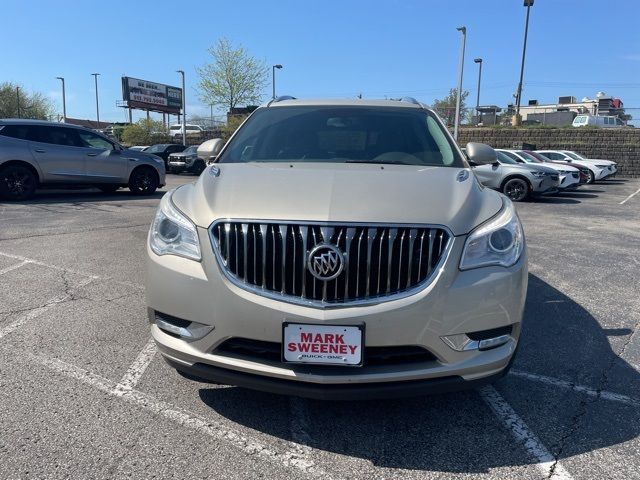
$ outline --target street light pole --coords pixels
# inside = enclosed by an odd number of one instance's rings
[[[480,115],[479,111],[480,99],[481,79],[482,73],[482,67],[483,59],[481,58],[475,58],[473,62],[479,64],[479,70],[478,81],[477,94],[476,111],[477,123],[481,123],[480,120]]]
[[[99,117],[99,110],[98,89],[98,82],[97,77],[101,74],[99,73],[93,73],[90,75],[94,76],[95,82],[95,87],[96,107],[96,111],[98,126],[99,127],[100,118]]]
[[[65,84],[65,79],[62,77],[55,77],[60,80],[61,80],[62,84],[62,94],[63,114],[63,122],[66,123],[66,118],[67,120],[66,113],[66,105]]]
[[[182,78],[182,129],[183,145],[187,146],[186,145],[186,110],[185,105],[186,107],[185,82],[185,74],[183,70],[177,70],[176,72],[180,74]]]
[[[457,142],[460,119],[460,110],[462,90],[463,76],[464,60],[466,41],[466,26],[461,26],[456,29],[462,33],[461,42],[461,47],[459,65],[459,77],[457,95],[456,102],[456,106],[454,128],[454,138]]]
[[[16,87],[17,108],[17,118],[21,118],[20,107],[20,100],[19,91],[20,87]]]
[[[275,74],[275,70],[277,69],[281,69],[284,67],[280,64],[277,64],[272,66],[272,99],[276,99],[276,89]]]
[[[527,7],[524,40],[522,58],[520,76],[516,98],[516,114],[512,123],[516,125],[520,125],[521,121],[520,112],[522,89],[526,50],[527,42],[530,11],[531,6],[534,4],[534,0],[524,0],[524,6]]]

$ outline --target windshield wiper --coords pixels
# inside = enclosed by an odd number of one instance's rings
[[[383,164],[402,165],[415,165],[415,164],[398,161],[383,161],[367,160],[363,160],[349,159],[344,162],[348,163],[369,164],[385,165]]]

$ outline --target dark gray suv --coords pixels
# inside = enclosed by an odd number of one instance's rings
[[[146,195],[154,193],[157,188],[165,185],[165,168],[163,160],[152,154],[126,149],[114,141],[91,129],[65,124],[34,120],[12,119],[0,120],[0,198],[12,200],[24,200],[33,196],[37,187],[94,186],[106,192],[113,192],[122,187],[128,187],[133,194]]]

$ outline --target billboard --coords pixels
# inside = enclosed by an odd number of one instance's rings
[[[172,114],[180,114],[182,103],[182,89],[166,85],[130,77],[122,77],[122,88],[123,98],[129,107]]]

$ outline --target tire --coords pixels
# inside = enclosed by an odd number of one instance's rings
[[[17,201],[32,198],[35,194],[38,182],[37,176],[27,167],[19,165],[10,165],[0,169],[0,198]]]
[[[192,168],[192,173],[193,173],[199,176],[205,169],[206,167],[204,161],[198,159]]]
[[[158,187],[159,183],[158,175],[155,170],[150,167],[138,167],[131,174],[128,186],[131,192],[136,195],[150,195],[154,193]]]
[[[595,183],[595,175],[593,171],[589,169],[588,171],[588,175],[587,184],[591,184]]]
[[[119,185],[108,185],[106,186],[102,186],[98,187],[102,192],[107,193],[113,193],[117,191],[120,187]]]
[[[529,183],[524,179],[519,177],[515,177],[507,180],[502,187],[502,193],[515,202],[521,202],[526,200],[529,196]]]

